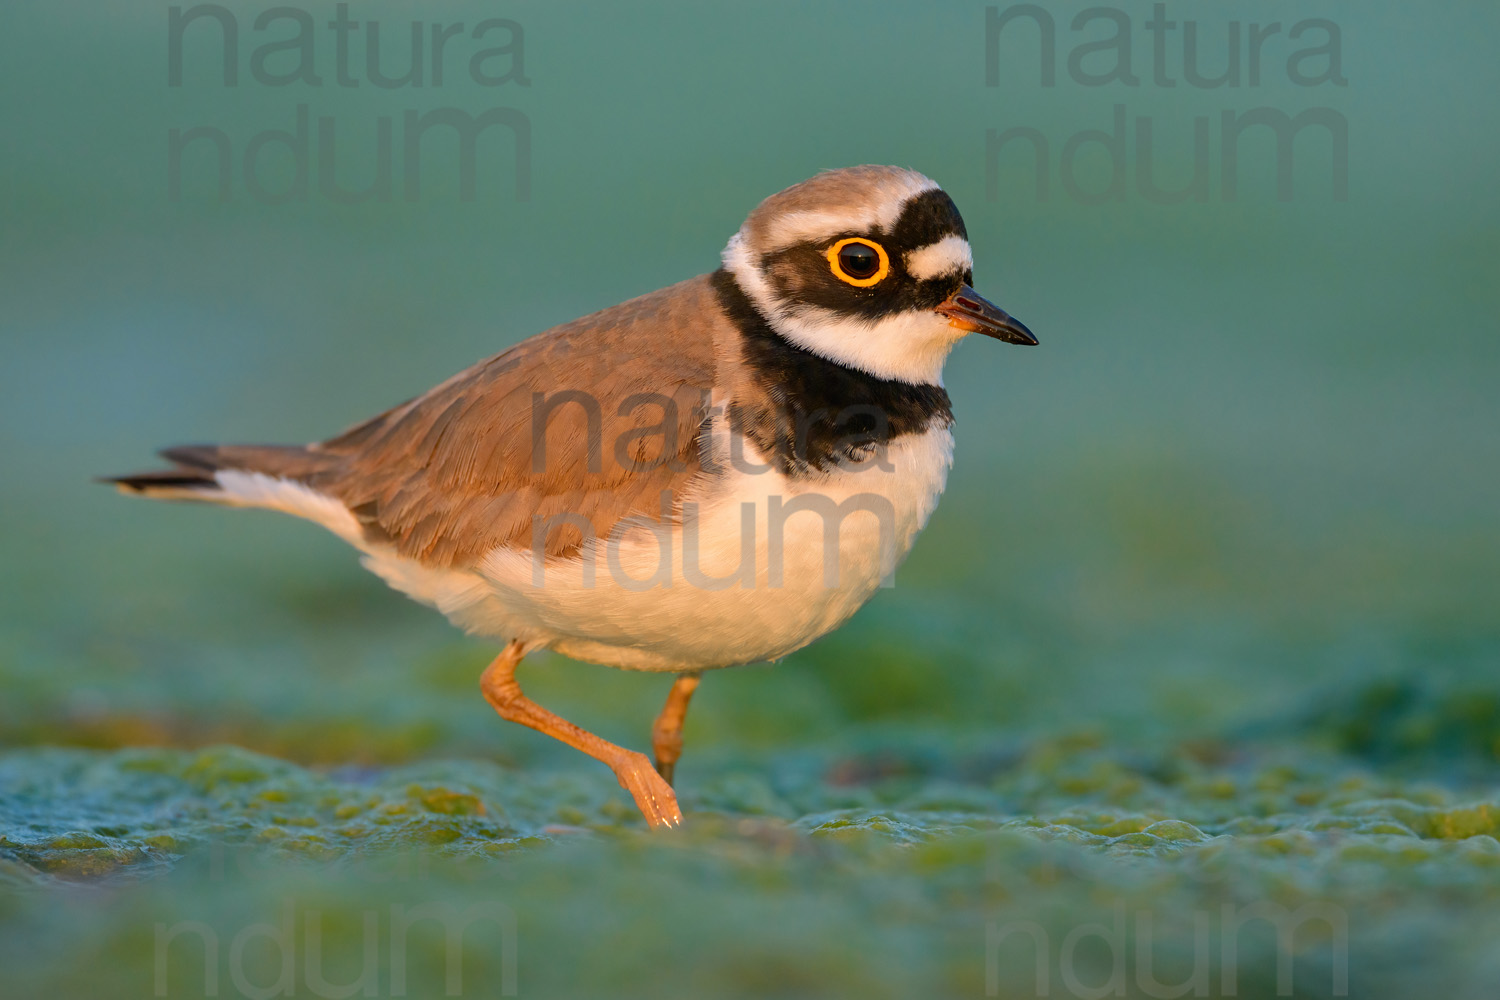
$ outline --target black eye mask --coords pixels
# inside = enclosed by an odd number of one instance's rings
[[[921,281],[905,270],[904,255],[953,235],[967,239],[966,229],[954,203],[945,192],[934,188],[909,200],[894,225],[868,232],[844,232],[820,241],[808,241],[785,247],[762,256],[759,266],[780,299],[867,320],[909,311],[930,310],[943,302],[969,275],[945,275]],[[865,288],[835,274],[827,253],[842,240],[845,244],[835,258],[848,277],[863,281],[879,272],[879,254],[864,242],[878,244],[888,257],[889,274]],[[855,266],[869,268],[856,274]],[[846,257],[855,258],[845,266]]]

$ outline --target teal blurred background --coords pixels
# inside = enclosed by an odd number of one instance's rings
[[[175,859],[264,834],[265,817],[211,830],[215,784],[193,785],[198,748],[232,743],[260,755],[245,782],[284,781],[316,819],[324,786],[406,788],[405,768],[437,768],[431,787],[468,788],[499,827],[455,827],[458,844],[516,843],[506,898],[520,915],[521,992],[985,994],[984,925],[1013,911],[1067,929],[1109,912],[1109,895],[1189,909],[1232,884],[1232,898],[1329,899],[1351,911],[1355,995],[1402,995],[1391,963],[1459,995],[1487,995],[1500,971],[1477,958],[1497,897],[1485,817],[1459,829],[1473,844],[1411,859],[1412,844],[1454,837],[1450,811],[1492,802],[1500,736],[1500,338],[1497,12],[1478,5],[1430,13],[1395,4],[1169,4],[1168,87],[1154,81],[1149,4],[1126,4],[1137,85],[1080,83],[1068,54],[1114,32],[1106,20],[1069,28],[1084,4],[1056,5],[1056,85],[1042,86],[1037,27],[1022,18],[999,32],[988,86],[985,4],[447,4],[422,7],[429,24],[511,19],[521,28],[450,40],[443,83],[414,89],[371,86],[362,35],[351,41],[353,88],[336,86],[334,4],[311,5],[320,86],[255,82],[252,51],[294,33],[288,19],[254,30],[267,5],[229,3],[239,29],[239,85],[224,87],[217,29],[205,18],[184,31],[182,85],[169,87],[168,7],[11,0],[0,35],[4,152],[0,167],[0,439],[5,477],[0,586],[0,800],[15,981],[55,995],[105,995],[71,948],[150,974],[149,920],[233,912],[234,883],[197,878]],[[719,250],[758,200],[821,169],[867,162],[912,166],[942,183],[966,216],[980,289],[1039,333],[1039,350],[962,343],[948,368],[959,450],[945,500],[897,580],[840,632],[781,663],[709,675],[695,702],[678,783],[703,822],[679,851],[641,835],[601,767],[492,716],[475,683],[492,650],[382,587],[333,536],[278,516],[128,502],[88,479],[147,466],[155,446],[196,441],[302,441],[322,438],[544,328],[715,267]],[[532,697],[608,738],[643,747],[667,681],[539,656],[525,674]],[[513,108],[529,123],[529,191],[505,127],[480,137],[475,198],[462,199],[451,136],[429,137],[419,198],[402,198],[404,113]],[[1311,126],[1295,140],[1291,200],[1281,200],[1271,133],[1252,128],[1240,142],[1237,199],[1224,197],[1222,112],[1330,110],[1347,125],[1347,198],[1327,131]],[[247,188],[240,158],[258,132],[295,129],[301,104],[311,119],[309,196],[271,205]],[[1101,204],[1069,194],[1058,160],[1071,135],[1113,126],[1116,104],[1127,114],[1124,196]],[[1425,820],[1385,805],[1361,866],[1333,886],[1317,881],[1349,843],[1310,833],[1302,869],[1273,868],[1254,837],[1330,828],[1375,800],[1404,802]],[[1224,72],[1228,32],[1274,21],[1257,85],[1195,88],[1182,77],[1182,21],[1195,21],[1201,73]],[[381,116],[393,120],[394,197],[348,206],[319,193],[318,118],[333,119],[340,185],[370,184]],[[1159,836],[1117,864],[1118,839],[1165,819],[1191,823],[1237,864],[1238,880],[1192,880],[1174,867],[1189,838]],[[1140,195],[1137,120],[1150,119],[1155,183],[1174,190],[1192,176],[1194,117],[1207,118],[1207,199],[1160,206]],[[225,202],[207,141],[187,147],[178,198],[168,192],[170,130],[221,129],[235,161]],[[1327,27],[1287,33],[1309,17],[1333,22],[1342,82],[1296,85],[1287,58],[1327,41]],[[350,5],[351,18],[380,23],[386,72],[403,73],[412,8],[375,2]],[[1045,198],[1024,142],[989,155],[986,132],[1036,128],[1050,144]],[[281,876],[284,892],[357,900],[316,863]],[[59,880],[125,887],[78,924]],[[129,791],[139,750],[188,790]],[[1078,184],[1102,192],[1112,168],[1097,143],[1077,153]],[[511,43],[484,68],[521,78],[481,87],[466,70],[470,55]],[[268,147],[261,162],[266,190],[288,190],[290,159]],[[1077,834],[986,841],[1011,825]],[[856,845],[825,846],[828,823],[859,827]],[[993,893],[996,866],[1038,886]],[[446,875],[423,890],[473,894],[473,883]],[[1001,985],[1034,995],[1025,961]],[[1333,77],[1328,57],[1308,57],[1300,72]],[[1105,73],[1115,56],[1094,52],[1080,70]],[[1430,944],[1400,964],[1392,940]],[[179,825],[171,845],[146,842],[162,823]]]

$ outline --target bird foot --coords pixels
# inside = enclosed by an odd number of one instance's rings
[[[613,768],[621,786],[631,794],[647,822],[654,828],[675,828],[682,824],[683,816],[677,802],[676,796],[668,782],[656,771],[651,762],[644,754],[628,752]]]

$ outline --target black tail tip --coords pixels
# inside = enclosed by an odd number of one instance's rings
[[[198,491],[219,489],[213,474],[220,468],[218,446],[209,444],[174,446],[160,450],[158,454],[172,464],[172,468],[115,476],[94,477],[95,482],[114,486],[123,492],[141,494],[163,491]]]
[[[125,493],[144,494],[164,490],[197,490],[218,489],[218,484],[211,474],[199,473],[192,470],[176,469],[117,476],[94,477],[94,482],[113,486]]]

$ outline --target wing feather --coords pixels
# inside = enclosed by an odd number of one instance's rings
[[[700,472],[699,439],[715,380],[715,323],[723,320],[706,279],[697,278],[548,331],[458,374],[425,394],[308,449],[320,466],[302,481],[345,502],[371,537],[392,545],[403,555],[442,565],[472,564],[497,546],[531,549],[536,519],[579,514],[603,540],[625,516],[661,517],[663,496],[675,507],[688,483]],[[573,554],[584,539],[578,525],[567,524],[548,534],[544,550],[552,557]]]

